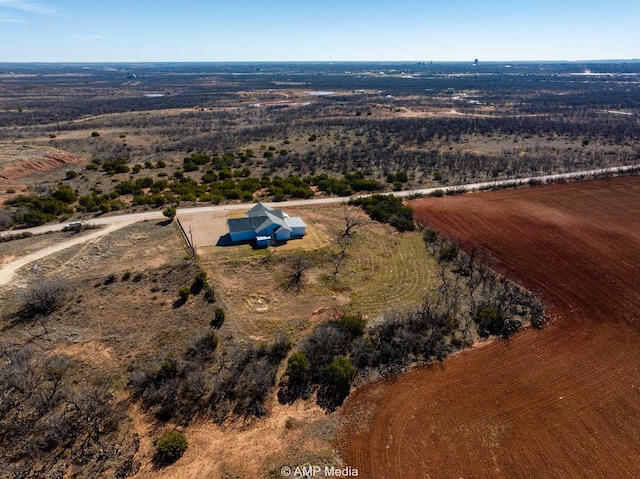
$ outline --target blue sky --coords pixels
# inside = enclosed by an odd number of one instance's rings
[[[154,1],[138,0],[0,0],[0,62],[41,61],[45,62],[192,61],[467,61],[476,58],[487,61],[620,59],[640,58],[640,0],[579,1],[573,0],[504,1],[462,0],[341,0],[211,0]]]

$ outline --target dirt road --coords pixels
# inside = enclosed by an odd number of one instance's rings
[[[444,192],[451,191],[467,192],[513,184],[527,184],[530,180],[551,181],[562,179],[589,177],[594,175],[609,173],[613,174],[638,169],[639,165],[627,165],[618,167],[595,169],[585,171],[507,180],[494,181],[460,185],[445,186],[433,188],[419,189],[385,193],[400,197],[410,197],[418,195],[428,196],[438,189]],[[87,219],[86,223],[98,225],[112,224],[120,222],[139,221],[164,218],[161,211],[146,211],[144,212],[110,216],[103,216]],[[256,203],[242,203],[238,204],[201,206],[177,209],[177,216],[199,212],[224,212],[250,209]],[[337,204],[348,202],[350,198],[346,197],[332,197],[328,198],[320,198],[273,203],[266,203],[270,206],[277,207],[318,205],[327,204]],[[67,223],[51,224],[20,230],[37,234],[62,230]],[[2,231],[0,236],[15,234],[17,231]],[[371,195],[356,195],[353,197],[365,197]]]
[[[5,264],[0,270],[0,286],[7,284],[11,281],[16,271],[20,268],[28,264],[33,263],[45,257],[76,245],[94,240],[140,220],[136,219],[130,219],[127,221],[122,221],[108,225],[108,226],[85,235],[80,236],[64,241],[52,245],[24,256],[18,258]]]

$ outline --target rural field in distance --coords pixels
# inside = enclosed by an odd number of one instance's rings
[[[360,477],[635,477],[640,475],[639,329],[640,187],[637,170],[640,158],[640,62],[467,62],[0,64],[0,231],[0,268],[59,245],[74,244],[22,266],[0,290],[0,477],[145,477],[282,478],[283,467],[357,468]],[[239,218],[258,200],[304,220],[308,235],[283,246],[218,246],[229,217]],[[622,166],[630,170],[587,181],[558,180],[544,185],[539,176]],[[468,194],[455,187],[478,182],[497,190]],[[30,235],[33,229],[65,225],[64,231]],[[161,437],[180,451],[172,456],[159,447]],[[415,198],[416,189],[435,188],[430,198]],[[192,210],[204,206],[221,208],[203,215]],[[187,240],[197,239],[196,256]]]

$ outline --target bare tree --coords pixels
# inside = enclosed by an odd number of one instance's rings
[[[33,318],[39,315],[47,315],[58,309],[63,304],[69,287],[62,281],[57,279],[44,279],[36,281],[22,296],[24,304],[22,314],[28,318]]]
[[[332,279],[335,282],[342,266],[345,262],[347,258],[347,249],[352,242],[355,233],[354,229],[362,224],[361,220],[349,214],[349,212],[345,210],[344,221],[344,227],[336,237],[334,251],[332,251],[329,257],[329,261],[332,266]]]
[[[73,411],[78,429],[86,435],[80,449],[84,449],[91,441],[98,441],[101,434],[105,432],[106,427],[115,414],[112,404],[115,397],[112,391],[112,382],[110,378],[100,378],[93,381],[85,381],[78,390],[68,401]]]
[[[349,212],[345,210],[344,221],[344,229],[341,233],[339,239],[352,238],[353,234],[355,233],[354,229],[362,224],[360,219],[350,215]]]
[[[335,282],[342,266],[347,258],[347,248],[350,244],[350,236],[340,237],[336,239],[335,249],[330,253],[329,260],[332,266],[332,278],[334,282]]]
[[[295,255],[289,262],[288,280],[285,287],[288,291],[292,289],[299,293],[304,284],[305,276],[306,271],[311,267],[311,261],[307,258],[301,255]]]

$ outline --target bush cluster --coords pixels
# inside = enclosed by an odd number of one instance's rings
[[[286,371],[280,386],[279,397],[282,402],[292,402],[299,398],[308,398],[316,391],[318,403],[330,410],[339,405],[349,393],[350,384],[358,373],[364,376],[373,371],[383,375],[400,371],[409,365],[443,360],[450,353],[472,344],[474,331],[483,338],[492,335],[506,338],[519,330],[524,320],[529,320],[537,327],[544,325],[545,317],[542,307],[532,294],[493,272],[489,267],[477,261],[477,252],[467,255],[456,246],[441,241],[433,230],[427,230],[424,235],[425,242],[432,253],[440,258],[440,281],[435,298],[426,298],[421,306],[412,310],[387,314],[379,321],[367,328],[361,316],[345,315],[337,320],[317,326],[289,358]],[[442,251],[447,251],[446,261],[442,257]]]
[[[50,477],[49,470],[55,462],[50,460],[54,457],[64,457],[73,464],[86,466],[87,456],[97,462],[103,462],[110,459],[115,453],[106,445],[105,439],[117,430],[122,418],[115,408],[111,382],[108,378],[83,376],[83,372],[71,357],[63,355],[45,355],[31,347],[19,347],[0,345],[0,445],[3,460],[2,469],[6,477]],[[13,469],[22,473],[8,474]]]
[[[141,401],[143,409],[152,412],[157,419],[163,421],[174,420],[186,426],[196,415],[206,415],[222,422],[231,414],[247,416],[260,416],[266,414],[265,401],[275,384],[276,371],[290,348],[289,342],[282,338],[271,344],[257,346],[251,343],[244,346],[228,347],[220,352],[219,339],[213,331],[209,331],[189,345],[182,357],[170,352],[149,367],[133,369],[129,382],[135,397]]]
[[[186,438],[182,433],[174,430],[165,431],[165,432],[155,440],[156,451],[155,458],[155,462],[160,465],[165,465],[170,464],[181,458],[188,446]]]
[[[7,204],[16,208],[15,222],[19,224],[23,224],[29,227],[36,226],[52,221],[63,215],[68,215],[72,214],[74,210],[70,205],[77,199],[73,190],[68,185],[60,185],[57,189],[50,194],[42,196],[36,195],[25,196],[21,195],[7,201]]]
[[[389,195],[372,195],[374,196],[351,200],[349,204],[361,206],[370,217],[375,220],[380,222],[387,223],[401,231],[413,231],[415,227],[413,216],[413,212],[410,208],[403,205],[402,199]]]

